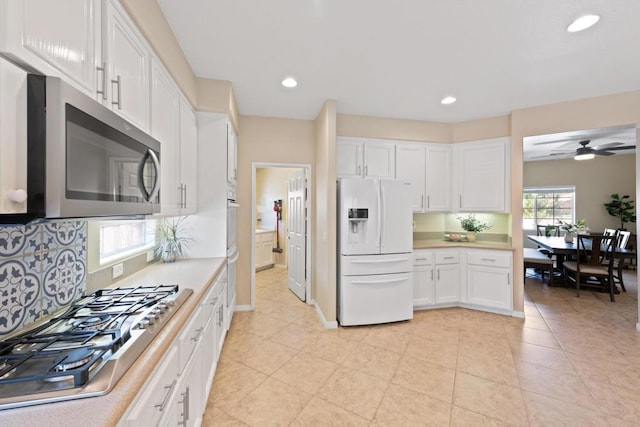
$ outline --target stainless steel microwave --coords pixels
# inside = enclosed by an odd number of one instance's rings
[[[93,99],[58,78],[35,75],[28,75],[27,80],[27,172],[27,214],[31,219],[44,218],[96,217],[111,216],[130,216],[152,214],[160,211],[160,142],[150,136]]]

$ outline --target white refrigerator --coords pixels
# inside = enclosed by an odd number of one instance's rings
[[[389,180],[341,179],[338,183],[338,319],[342,326],[375,324],[406,320],[413,318],[411,253],[413,244],[412,231],[412,191],[410,182]]]

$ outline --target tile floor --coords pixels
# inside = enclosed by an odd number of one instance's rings
[[[627,426],[640,425],[640,334],[635,329],[638,307],[635,271],[625,275],[628,292],[616,296],[616,303],[609,302],[608,294],[582,291],[580,299],[569,289],[549,288],[537,279],[527,279],[525,285],[526,320],[464,309],[445,309],[415,312],[412,321],[369,327],[355,327],[326,330],[320,325],[314,308],[300,302],[286,287],[286,270],[275,268],[257,274],[257,307],[255,311],[236,313],[223,350],[205,414],[204,426],[303,426],[524,425]]]

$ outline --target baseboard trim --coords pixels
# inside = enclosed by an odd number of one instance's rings
[[[314,302],[314,306],[317,313],[325,329],[335,329],[339,326],[338,325],[337,321],[333,321],[331,322],[327,321],[321,309],[318,304]]]
[[[640,323],[636,323],[636,330],[640,331]]]
[[[513,311],[512,316],[512,317],[521,318],[525,318],[525,313],[522,311]]]
[[[237,312],[242,311],[253,311],[253,308],[250,306],[252,305],[236,305],[235,310],[233,310]]]

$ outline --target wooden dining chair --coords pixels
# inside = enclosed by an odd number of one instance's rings
[[[596,285],[609,290],[611,302],[615,302],[614,291],[615,287],[613,275],[614,258],[613,256],[614,248],[617,246],[618,234],[611,235],[597,234],[578,234],[577,239],[576,257],[575,261],[564,261],[563,266],[565,284],[575,283],[578,298],[581,283],[588,281],[589,286]]]
[[[545,236],[549,237],[553,236],[558,237],[560,236],[560,230],[559,226],[554,225],[536,224],[536,231],[538,236]],[[538,247],[538,251],[543,254],[552,259],[552,255],[549,250],[544,248]]]
[[[629,258],[625,257],[616,256],[614,259],[614,282],[620,285],[621,290],[626,293],[626,289],[624,285],[623,274],[623,269],[626,263]],[[631,232],[627,231],[618,231],[619,238],[618,241],[617,248],[626,249],[628,246],[630,240]]]

